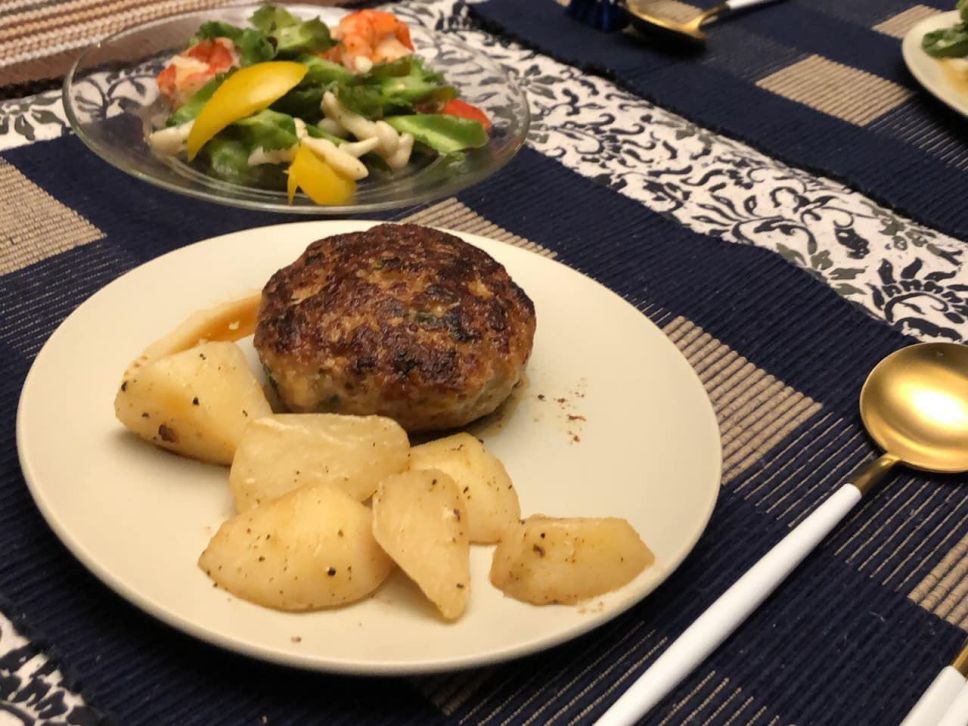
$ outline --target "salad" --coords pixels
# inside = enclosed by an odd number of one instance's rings
[[[249,18],[251,26],[243,28],[220,22],[204,22],[183,51],[171,59],[156,79],[169,112],[161,127],[148,134],[148,143],[158,155],[183,156],[215,178],[247,186],[287,189],[290,203],[299,189],[317,204],[345,204],[353,198],[357,182],[377,170],[391,174],[408,166],[419,156],[456,155],[487,144],[492,123],[482,110],[458,98],[458,92],[414,54],[409,28],[392,13],[366,9],[347,14],[332,29],[318,18],[303,21],[279,6],[264,5]]]
[[[960,15],[960,21],[952,26],[926,33],[922,39],[922,48],[929,55],[936,58],[960,58],[968,56],[968,0],[957,0],[956,9]]]

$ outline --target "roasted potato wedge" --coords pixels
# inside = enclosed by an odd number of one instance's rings
[[[369,509],[336,487],[321,483],[306,486],[234,517],[223,524],[200,557],[198,564],[217,584],[240,598],[268,607],[291,611],[313,610],[345,604],[359,599],[374,591],[385,579],[393,567],[393,563],[376,542],[372,533],[372,515]]]
[[[466,525],[466,512],[456,484],[446,473],[433,470],[407,472],[389,477],[381,482],[373,498],[373,532],[377,542],[437,607],[445,619],[454,620],[465,611],[470,592],[469,542]]]
[[[129,367],[125,374],[125,378],[133,377],[137,369],[154,360],[183,351],[205,342],[230,342],[239,340],[253,333],[256,325],[259,305],[261,301],[261,292],[256,292],[245,297],[220,304],[194,313],[185,320],[172,332],[151,344]]]
[[[212,342],[156,359],[134,369],[132,375],[123,381],[115,399],[115,415],[129,429],[147,441],[185,456],[219,464],[230,464],[245,427],[252,421],[271,413],[268,403],[241,350],[231,342]]]
[[[457,483],[467,511],[467,528],[471,542],[487,544],[499,541],[505,531],[520,519],[520,507],[516,491],[502,463],[485,449],[484,445],[476,438],[466,433],[460,433],[411,448],[410,470],[434,469],[447,473]]]
[[[552,603],[573,604],[619,588],[628,583],[654,561],[654,556],[627,521],[619,518],[554,518],[541,515],[534,515],[510,528],[495,550],[490,573],[490,582],[507,595],[522,601],[539,605]]]
[[[409,444],[406,432],[392,419],[376,416],[357,416],[330,414],[277,414],[254,421],[246,430],[239,444],[231,469],[230,484],[237,511],[242,512],[303,485],[326,482],[340,487],[358,501],[363,501],[372,495],[381,479],[407,469]]]

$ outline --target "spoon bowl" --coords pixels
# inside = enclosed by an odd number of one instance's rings
[[[775,0],[727,0],[705,10],[698,11],[692,17],[682,20],[672,17],[681,7],[681,3],[664,0],[625,0],[625,6],[628,13],[628,20],[639,33],[647,36],[678,40],[696,46],[702,46],[708,37],[702,29],[703,25],[735,11],[777,1]]]
[[[922,343],[901,349],[884,358],[868,376],[860,395],[860,412],[864,425],[877,444],[909,467],[938,473],[954,473],[968,470],[968,346],[951,343]]]
[[[701,28],[703,24],[728,10],[726,5],[722,4],[701,12],[686,21],[681,21],[648,11],[639,0],[629,0],[627,7],[630,22],[635,29],[646,36],[660,36],[677,39],[688,43],[697,44],[704,44],[708,36]]]

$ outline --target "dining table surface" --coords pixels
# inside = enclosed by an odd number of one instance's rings
[[[784,0],[715,23],[705,46],[687,48],[626,32],[605,33],[571,18],[555,0],[404,0],[384,6],[412,25],[451,35],[501,65],[525,92],[531,116],[526,143],[508,166],[453,196],[366,217],[416,222],[489,237],[554,258],[598,281],[632,304],[673,342],[701,380],[719,420],[723,472],[718,502],[701,540],[673,575],[641,602],[591,632],[550,649],[501,663],[437,674],[384,677],[327,674],[261,662],[192,638],[144,613],[103,584],[62,545],[31,498],[18,458],[16,412],[25,377],[45,341],[77,306],[115,278],[159,256],[209,237],[305,217],[233,208],[181,196],[129,177],[91,152],[72,131],[62,102],[62,82],[80,51],[115,31],[167,15],[225,5],[219,0],[16,0],[0,4],[0,592],[0,724],[593,723],[711,602],[864,463],[880,453],[863,428],[856,401],[867,374],[883,356],[916,342],[968,340],[968,120],[921,88],[902,61],[901,40],[917,22],[954,8],[948,0]],[[964,640],[968,626],[968,488],[965,477],[901,469],[867,498],[733,636],[645,717],[649,724],[898,724]],[[130,91],[121,75],[102,87],[99,112],[109,118]],[[681,17],[713,3],[659,0],[660,11]]]

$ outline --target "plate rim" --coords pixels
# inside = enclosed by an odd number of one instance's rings
[[[453,672],[506,662],[545,651],[583,636],[605,625],[644,601],[666,582],[692,553],[706,531],[721,494],[723,469],[721,432],[714,407],[706,389],[694,368],[663,330],[627,300],[594,278],[559,261],[487,236],[443,227],[434,227],[473,244],[475,239],[512,247],[521,252],[540,257],[542,262],[559,266],[586,279],[623,305],[632,308],[647,326],[654,328],[690,371],[692,382],[703,395],[705,424],[713,435],[718,453],[716,460],[716,475],[710,487],[711,495],[701,516],[701,522],[677,559],[655,563],[652,567],[662,567],[661,573],[640,595],[628,598],[607,610],[607,618],[591,614],[583,623],[537,641],[529,641],[482,654],[456,657],[443,662],[439,659],[414,661],[327,660],[315,652],[295,653],[264,645],[257,645],[222,635],[168,608],[151,597],[144,596],[97,560],[58,518],[33,474],[26,454],[25,405],[40,360],[57,335],[76,313],[129,275],[162,259],[179,255],[186,249],[258,230],[278,230],[308,225],[354,225],[364,230],[385,222],[359,219],[334,220],[316,219],[247,228],[203,239],[150,259],[118,276],[83,300],[53,331],[38,351],[24,380],[18,402],[16,418],[16,440],[18,459],[27,489],[46,523],[73,557],[111,591],[144,613],[173,628],[218,648],[266,662],[318,672],[356,676],[403,676]]]
[[[960,21],[959,11],[946,11],[931,15],[919,21],[904,35],[901,44],[901,52],[905,65],[918,84],[938,100],[961,115],[968,117],[968,96],[963,97],[943,81],[939,83],[925,72],[921,64],[925,60],[935,63],[940,61],[926,53],[921,47],[921,40],[925,34],[946,24]]]
[[[176,13],[125,27],[93,43],[85,45],[65,75],[60,87],[60,97],[70,129],[86,148],[107,164],[133,178],[169,192],[229,207],[254,211],[322,217],[337,217],[341,215],[366,214],[397,209],[432,202],[457,193],[482,182],[499,172],[512,161],[526,144],[531,127],[531,112],[526,90],[498,63],[492,63],[501,70],[508,86],[521,100],[521,131],[519,140],[511,148],[510,153],[493,167],[475,174],[464,174],[454,178],[463,182],[449,187],[447,192],[442,194],[431,187],[422,194],[400,201],[391,200],[363,205],[328,205],[306,204],[290,205],[279,202],[247,200],[176,184],[147,173],[127,167],[114,154],[106,153],[81,130],[81,124],[70,101],[70,90],[75,80],[75,74],[90,52],[109,44],[125,34],[162,25],[192,16],[217,15],[222,11],[260,8],[263,3],[240,2]],[[298,8],[309,11],[348,10],[337,6],[323,6],[304,3],[283,3],[276,3],[286,9]],[[478,56],[484,55],[455,36],[448,34],[449,41]],[[442,35],[440,31],[420,26],[420,30],[435,35]]]

